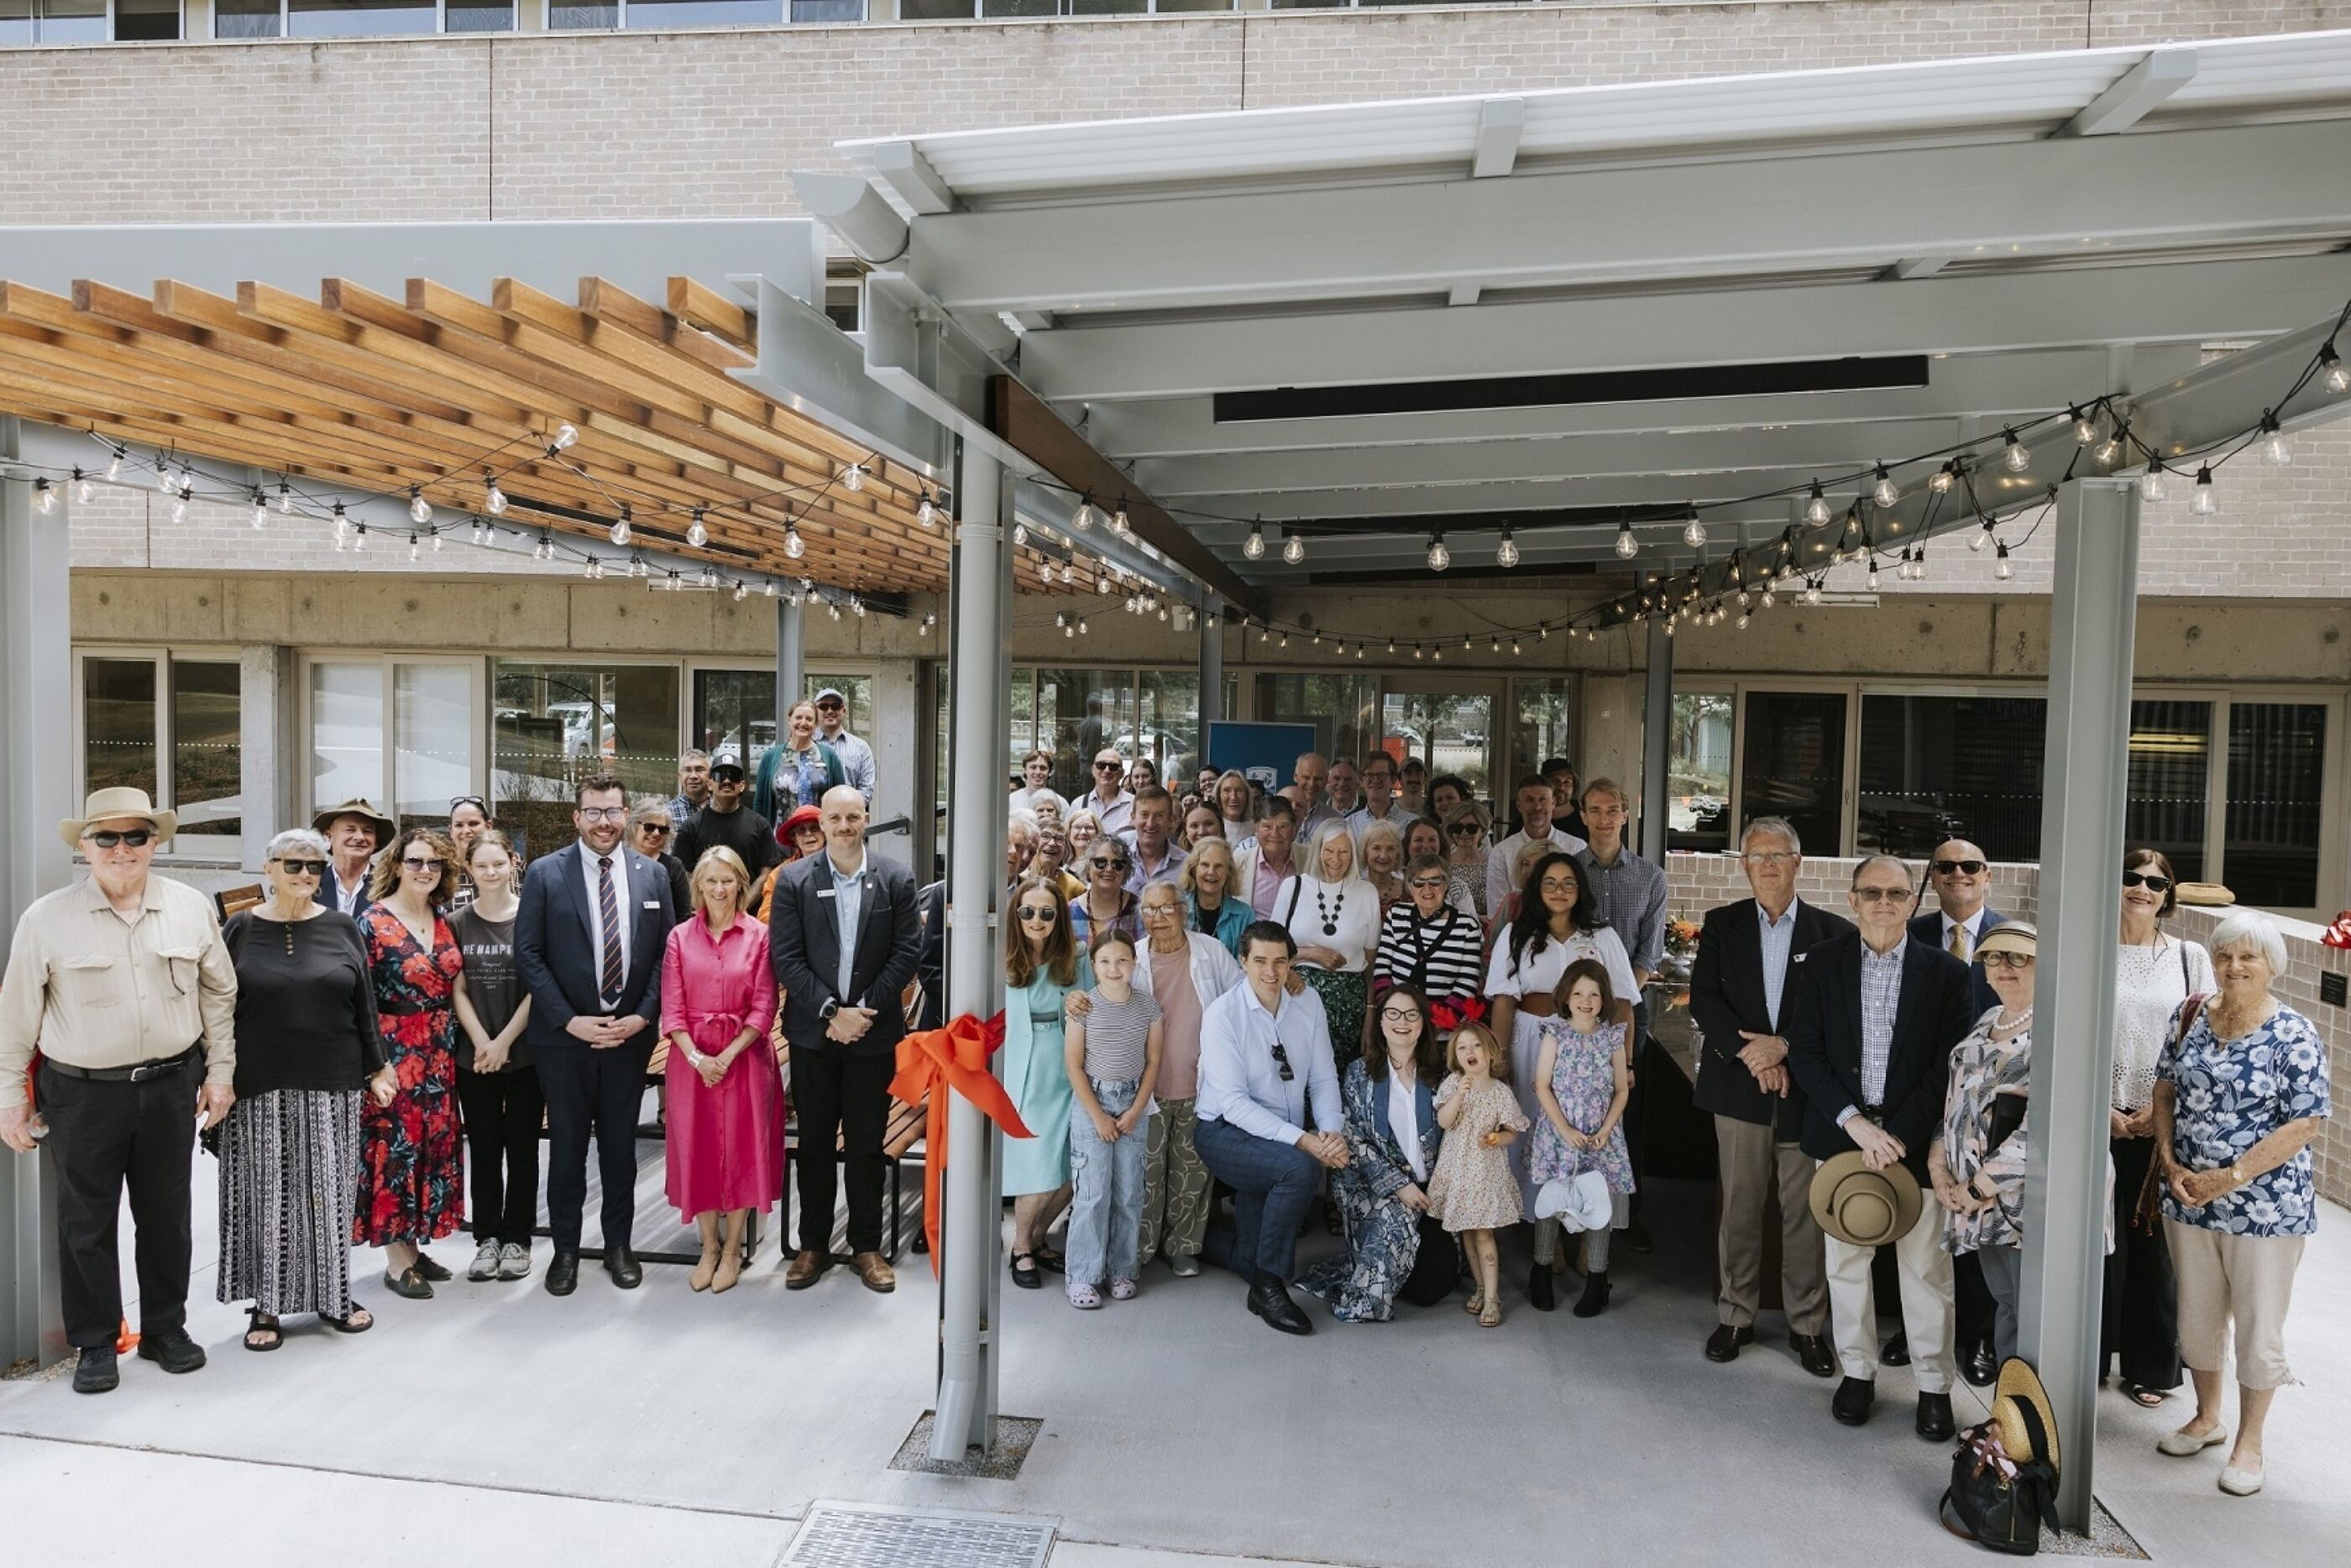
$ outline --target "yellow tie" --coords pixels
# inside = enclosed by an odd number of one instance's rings
[[[1964,962],[1971,961],[1971,945],[1967,926],[1955,924],[1952,929],[1948,951]]]

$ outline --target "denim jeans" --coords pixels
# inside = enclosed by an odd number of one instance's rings
[[[1147,1121],[1113,1144],[1102,1143],[1091,1118],[1080,1108],[1071,1118],[1071,1168],[1074,1191],[1067,1229],[1066,1279],[1070,1285],[1100,1285],[1109,1279],[1132,1279],[1136,1272],[1147,1151]],[[1106,1116],[1119,1117],[1135,1102],[1137,1081],[1092,1083],[1093,1092]]]

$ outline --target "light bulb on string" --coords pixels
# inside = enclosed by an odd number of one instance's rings
[[[1682,532],[1682,538],[1685,545],[1694,549],[1702,548],[1707,541],[1708,534],[1703,521],[1696,506],[1692,504],[1687,510],[1687,516]]]
[[[925,528],[935,527],[937,517],[937,508],[934,499],[928,492],[925,492],[922,495],[917,507],[916,516],[918,524]]]
[[[2150,458],[2149,463],[2141,477],[2140,485],[2143,502],[2159,503],[2168,499],[2168,485],[2165,476],[2168,471],[2159,458]]]
[[[2335,342],[2331,338],[2321,349],[2318,360],[2321,382],[2326,391],[2337,395],[2351,391],[2351,368],[2347,368],[2338,355]]]
[[[2206,465],[2199,468],[2196,480],[2190,509],[2195,515],[2212,516],[2220,514],[2211,467]]]
[[[1868,589],[1874,591],[1881,587],[1880,570],[1877,559],[1874,554],[1868,559],[1865,585]]]
[[[249,509],[249,521],[252,527],[257,531],[266,528],[268,515],[266,496],[257,487],[251,494]]]
[[[1131,518],[1125,504],[1122,500],[1113,514],[1111,524],[1113,533],[1123,538],[1131,538],[1133,535]]]
[[[486,524],[477,516],[473,520],[469,533],[470,543],[476,546],[485,545],[486,533]]]
[[[363,553],[365,549],[365,541],[367,535],[367,529],[362,524],[354,527],[351,537],[351,550],[356,553]]]
[[[171,520],[174,524],[185,523],[193,490],[189,486],[183,485],[175,495],[171,508]]]
[[[579,432],[575,426],[568,422],[562,422],[558,425],[550,445],[553,451],[559,452],[568,450],[575,444],[579,438]]]
[[[1955,460],[1945,463],[1928,479],[1928,489],[1936,495],[1949,494],[1956,482],[1958,470]]]
[[[862,463],[852,462],[841,475],[842,487],[850,493],[861,493],[864,485],[865,473]]]
[[[56,493],[50,483],[45,476],[35,481],[35,505],[37,512],[45,515],[53,514],[57,505]]]
[[[2273,411],[2265,411],[2259,443],[2263,461],[2272,466],[2283,467],[2293,464],[2294,455],[2289,439]]]
[[[1441,534],[1432,534],[1426,556],[1426,563],[1428,569],[1434,572],[1441,572],[1448,568],[1451,563],[1451,556]]]
[[[1014,533],[1014,543],[1017,547],[1026,547],[1029,541],[1029,533],[1024,524],[1017,522]]]
[[[1295,530],[1285,529],[1282,559],[1288,565],[1294,566],[1302,564],[1306,556],[1306,547],[1302,538]]]
[[[413,521],[421,526],[429,524],[432,518],[432,507],[423,495],[420,487],[412,485],[408,511]]]
[[[75,498],[79,503],[88,504],[93,499],[94,484],[85,472],[78,468],[73,471],[72,479],[75,488]]]
[[[739,603],[747,597],[749,591],[748,583],[739,580],[736,583],[732,595],[734,601]]]
[[[2004,466],[2009,472],[2021,473],[2029,470],[2032,464],[2031,452],[2021,444],[2013,429],[2009,429],[2004,431],[2002,461]]]
[[[491,516],[502,515],[507,508],[507,498],[493,475],[486,481],[484,508]]]
[[[1496,553],[1496,565],[1504,569],[1513,569],[1520,564],[1521,555],[1510,526],[1506,525],[1502,528]]]
[[[2086,412],[2079,408],[2069,408],[2074,438],[2079,445],[2089,446],[2097,441],[2098,431],[2095,410]]]
[[[1882,508],[1891,508],[1899,502],[1899,490],[1891,479],[1888,471],[1881,462],[1876,469],[1873,499],[1876,504]]]
[[[841,620],[841,607],[837,600],[827,599],[826,606],[829,618],[835,622]]]
[[[1819,579],[1809,579],[1803,594],[1803,600],[1809,606],[1819,606],[1823,601],[1823,591]]]
[[[803,558],[806,554],[806,546],[794,524],[787,522],[783,547],[787,558],[797,560]]]
[[[126,449],[118,444],[112,447],[104,476],[108,483],[119,482],[122,465],[127,456]]]
[[[1242,551],[1245,558],[1253,561],[1261,559],[1265,553],[1265,542],[1261,524],[1253,523],[1243,545]]]
[[[1768,610],[1773,608],[1776,604],[1776,595],[1768,587],[1761,596],[1758,601],[1759,606],[1761,609]]]
[[[1082,498],[1072,517],[1072,527],[1080,532],[1089,531],[1092,525],[1094,518],[1094,508],[1090,496]]]
[[[631,507],[624,502],[621,506],[619,515],[608,530],[608,538],[613,546],[624,546],[628,545],[632,536]]]
[[[281,480],[277,491],[277,509],[282,515],[292,515],[295,509],[295,499],[289,484],[287,481]]]
[[[1803,514],[1805,522],[1814,527],[1825,526],[1830,521],[1833,514],[1821,483],[1815,480],[1810,486],[1809,498]]]
[[[1079,635],[1087,635],[1091,631],[1087,620],[1081,616],[1076,624],[1076,629]]]
[[[156,474],[157,489],[162,493],[170,493],[174,487],[174,483],[171,469],[171,461],[168,456],[158,460]]]
[[[2003,542],[1998,545],[1994,576],[1996,579],[2003,581],[2011,580],[2013,576],[2013,569],[2010,557],[2009,546]]]
[[[705,508],[695,507],[685,536],[690,546],[699,548],[705,546],[708,542],[708,534],[705,521]]]
[[[1633,559],[1639,552],[1639,544],[1629,520],[1620,520],[1619,528],[1614,543],[1614,552],[1622,559]]]
[[[1969,549],[1974,553],[1980,553],[1993,541],[1993,523],[1988,518],[1983,521],[1978,533],[1969,540]]]
[[[2127,433],[2127,427],[2119,427],[2097,443],[2093,452],[2093,458],[2103,467],[2111,468],[2120,462],[2126,451],[2125,438]]]
[[[414,564],[421,559],[422,548],[421,535],[413,530],[409,537],[408,559],[411,564]]]

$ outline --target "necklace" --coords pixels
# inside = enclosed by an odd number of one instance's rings
[[[1314,884],[1318,910],[1322,922],[1322,930],[1326,937],[1334,936],[1338,933],[1337,914],[1343,911],[1344,897],[1343,888],[1339,891],[1339,910],[1332,909],[1324,899],[1323,884],[1319,881]]]
[[[1992,1027],[1997,1032],[2013,1033],[2030,1023],[2033,1015],[2033,1008],[2028,1007],[2020,1014],[2012,1018],[2007,1015],[2004,1009],[1995,1015]]]

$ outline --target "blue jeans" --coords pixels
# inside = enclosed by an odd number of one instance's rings
[[[1080,1108],[1071,1118],[1071,1168],[1074,1191],[1067,1229],[1066,1279],[1070,1285],[1099,1285],[1111,1279],[1130,1279],[1135,1276],[1146,1167],[1147,1122],[1109,1145],[1101,1140],[1092,1119]],[[1104,1113],[1115,1119],[1134,1105],[1139,1084],[1132,1080],[1120,1083],[1092,1082],[1094,1094]]]

